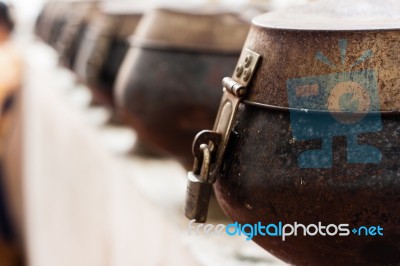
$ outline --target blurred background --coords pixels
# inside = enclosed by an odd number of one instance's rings
[[[75,1],[9,0],[0,20],[0,49],[1,129],[0,150],[1,154],[0,207],[0,265],[66,266],[191,265],[283,265],[285,264],[243,237],[188,235],[188,221],[183,214],[186,186],[186,174],[193,164],[190,144],[196,132],[212,127],[222,93],[220,84],[223,76],[232,76],[253,17],[271,10],[312,2],[305,0],[193,0],[184,2],[169,0],[150,1],[146,0]],[[208,223],[229,223],[212,196]],[[169,7],[155,11],[155,7]],[[14,19],[15,27],[8,25]]]

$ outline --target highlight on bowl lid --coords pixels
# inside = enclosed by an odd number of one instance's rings
[[[241,17],[240,13],[232,10],[213,6],[203,6],[196,8],[181,8],[161,8],[153,9],[145,13],[136,30],[131,39],[132,46],[153,47],[164,49],[180,49],[196,51],[206,51],[228,53],[239,53],[241,51],[250,26],[250,22]]]
[[[364,0],[356,0],[352,1],[340,0],[334,1],[326,0],[316,2],[306,5],[298,6],[276,11],[266,14],[258,16],[253,19],[253,24],[262,27],[282,29],[295,30],[349,31],[356,30],[364,31],[365,30],[383,30],[400,29],[400,2],[393,0],[384,1]]]

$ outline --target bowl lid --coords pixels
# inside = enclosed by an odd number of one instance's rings
[[[103,13],[107,15],[114,16],[135,15],[140,15],[144,13],[146,9],[147,10],[153,7],[154,6],[150,3],[144,3],[128,1],[108,1],[104,2],[99,3],[99,10]]]
[[[250,26],[249,22],[240,17],[239,13],[218,8],[213,7],[211,8],[203,6],[199,8],[160,8],[151,10],[145,13],[136,30],[132,39],[132,45],[144,47],[151,47],[163,49],[168,49],[170,48],[188,50],[201,51],[230,52],[239,53],[242,48]]]
[[[103,10],[99,10],[90,18],[89,27],[88,25],[89,30],[86,34],[91,35],[87,38],[97,38],[96,36],[100,35],[112,38],[124,39],[125,40],[133,33],[143,14],[137,10],[131,13],[126,12],[124,13],[116,13],[114,12],[108,13]]]
[[[284,10],[275,11],[255,18],[244,47],[242,59],[247,50],[258,54],[261,59],[256,69],[246,73],[255,73],[246,100],[259,105],[320,111],[339,112],[346,110],[361,112],[400,112],[400,62],[399,58],[400,44],[400,4],[392,0],[381,1],[363,0],[346,1],[342,0],[323,1]],[[234,76],[243,74],[243,59],[238,64]]]

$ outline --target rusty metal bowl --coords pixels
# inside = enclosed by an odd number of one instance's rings
[[[208,160],[203,169],[209,169],[209,182],[195,178],[189,181],[186,213],[188,217],[204,222],[204,214],[195,217],[206,201],[207,187],[215,180],[214,190],[221,207],[232,220],[244,224],[295,224],[348,224],[349,235],[304,236],[301,230],[298,236],[287,237],[284,242],[280,236],[255,236],[253,240],[274,255],[294,265],[400,265],[400,259],[400,177],[399,156],[400,138],[399,88],[400,80],[400,20],[398,4],[366,1],[353,4],[346,2],[346,8],[336,2],[334,7],[317,4],[259,16],[254,21],[233,77],[224,79],[224,94],[213,132],[201,132],[194,141],[194,153],[198,161]],[[359,228],[380,225],[384,235],[366,236],[364,231],[360,234]],[[211,150],[211,160],[200,152],[199,144],[203,144],[203,150]],[[201,169],[196,169],[192,176],[199,175]]]
[[[110,107],[114,107],[113,91],[114,85],[118,71],[129,48],[128,38],[134,31],[143,13],[143,9],[137,4],[133,4],[129,2],[119,2],[117,3],[104,3],[99,6],[99,12],[93,16],[86,30],[81,43],[75,64],[74,69],[80,80],[87,84],[91,88],[95,98],[98,102]]]
[[[224,12],[203,12],[199,10],[156,9],[146,13],[139,24],[132,40],[131,47],[125,60],[117,81],[116,96],[117,104],[126,120],[137,132],[140,138],[150,146],[155,146],[159,151],[169,153],[187,167],[193,163],[188,158],[193,137],[200,128],[211,126],[218,107],[218,102],[222,92],[218,89],[221,78],[232,71],[248,31],[249,24],[234,13]]]

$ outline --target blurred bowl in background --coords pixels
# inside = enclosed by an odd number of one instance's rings
[[[191,168],[191,144],[194,136],[200,129],[212,127],[221,97],[221,81],[223,77],[232,74],[249,29],[249,23],[236,12],[227,11],[222,8],[208,7],[203,7],[196,9],[181,9],[163,8],[151,10],[146,13],[139,24],[131,42],[131,46],[118,77],[116,92],[116,101],[125,120],[137,131],[139,138],[150,146],[154,146],[161,152],[167,152],[176,158],[187,168]]]
[[[55,28],[59,28],[60,22],[56,22],[61,15],[62,7],[67,3],[53,1],[49,1],[44,4],[42,11],[40,13],[36,22],[35,33],[45,42],[49,44],[59,36],[54,36],[53,37],[54,33],[59,34],[60,30],[56,31]]]
[[[47,19],[48,19],[49,14],[51,11],[52,2],[46,2],[43,6],[38,15],[35,22],[34,31],[35,35],[41,39],[41,40],[45,41],[44,35],[44,31],[46,20]]]
[[[117,74],[129,48],[128,37],[132,35],[143,13],[145,7],[136,3],[128,2],[120,2],[102,3],[99,7],[99,12],[93,15],[86,29],[80,45],[75,64],[73,68],[79,79],[88,85],[91,89],[96,101],[109,107],[114,108],[114,96],[113,89]]]
[[[60,63],[64,66],[70,69],[75,65],[75,61],[81,42],[82,42],[84,33],[91,19],[98,11],[98,1],[64,1],[63,10],[58,19],[62,20],[64,16],[66,21],[61,30],[59,37],[50,44],[55,48],[60,57]]]

